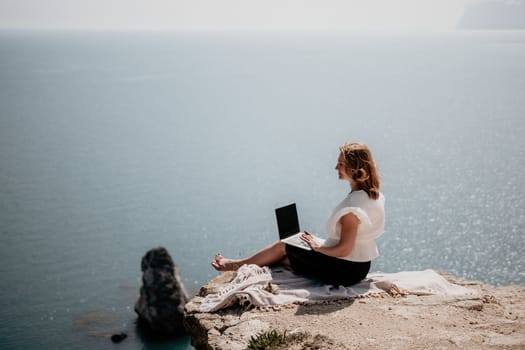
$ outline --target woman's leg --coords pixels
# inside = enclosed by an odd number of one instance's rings
[[[288,263],[286,256],[285,244],[280,241],[277,241],[272,244],[260,250],[254,254],[244,259],[230,259],[224,258],[221,254],[217,254],[211,264],[217,271],[236,270],[241,266],[245,264],[255,264],[259,266],[269,266],[280,262],[286,264]]]
[[[326,284],[335,285],[351,286],[358,283],[366,277],[370,269],[371,262],[354,262],[329,256],[313,251],[308,251],[293,246],[287,245],[286,250],[287,257],[293,270],[298,274],[313,277],[321,281]]]

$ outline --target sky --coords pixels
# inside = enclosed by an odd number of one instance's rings
[[[453,30],[461,17],[467,4],[476,0],[0,0],[0,28],[126,30],[206,31],[250,31],[254,30],[275,31],[417,31],[446,31]]]

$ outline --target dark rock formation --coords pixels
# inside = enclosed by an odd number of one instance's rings
[[[139,319],[138,325],[155,335],[164,336],[180,335],[184,333],[183,322],[184,310],[184,306],[188,300],[188,295],[182,283],[177,269],[171,257],[165,248],[160,247],[148,251],[142,259],[141,266],[143,274],[143,285],[140,290],[140,296],[135,305],[135,311],[138,315]]]
[[[110,339],[115,343],[116,343],[120,342],[126,338],[127,338],[127,334],[123,332],[121,333],[117,333],[112,335]]]

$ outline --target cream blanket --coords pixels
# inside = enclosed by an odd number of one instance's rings
[[[235,304],[246,306],[264,307],[297,303],[317,303],[332,300],[352,298],[384,293],[398,294],[460,296],[471,295],[476,295],[477,291],[451,283],[433,270],[415,271],[392,273],[377,273],[369,274],[366,279],[356,285],[349,287],[327,285],[295,274],[287,267],[259,267],[255,265],[244,265],[238,270],[235,278],[216,293],[207,295],[202,301],[200,307],[200,312],[210,312],[222,309]]]

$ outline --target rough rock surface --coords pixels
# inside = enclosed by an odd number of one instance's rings
[[[228,272],[217,277],[202,288],[200,293],[186,305],[185,325],[192,338],[192,344],[197,349],[245,349],[251,337],[262,331],[276,330],[289,333],[301,332],[323,340],[321,344],[297,343],[290,345],[287,349],[401,349],[405,350],[432,349],[525,349],[525,286],[507,286],[497,287],[472,281],[465,281],[440,271],[451,282],[479,290],[480,297],[404,296],[393,296],[386,294],[381,297],[358,298],[313,305],[294,305],[266,310],[245,310],[237,307],[213,313],[198,313],[198,305],[203,296],[219,288],[233,278],[234,273]]]
[[[143,285],[140,290],[140,296],[135,305],[135,311],[138,315],[139,319],[139,325],[145,326],[146,330],[152,333],[165,336],[176,335],[184,333],[183,321],[184,311],[184,306],[189,299],[186,291],[181,281],[179,273],[168,251],[164,247],[159,247],[148,251],[142,259],[141,265]]]

